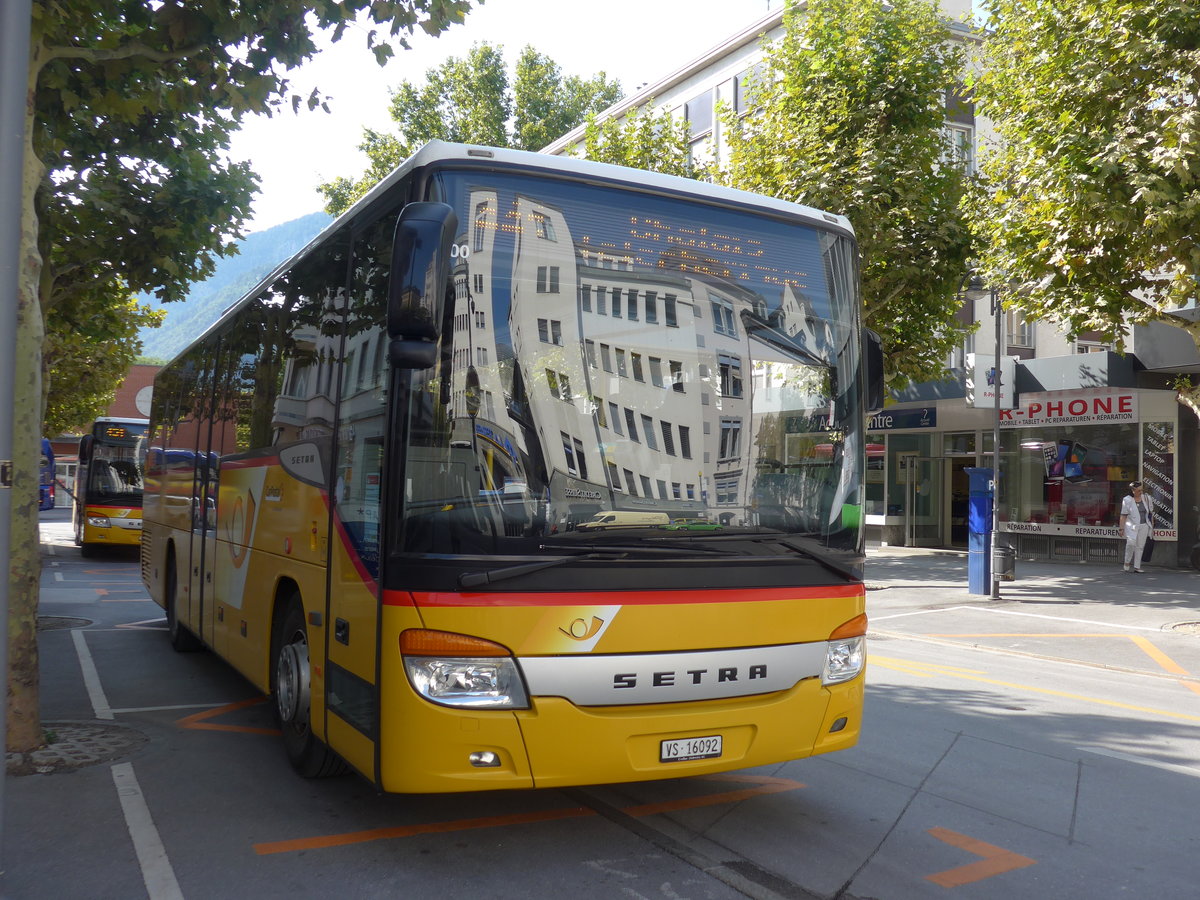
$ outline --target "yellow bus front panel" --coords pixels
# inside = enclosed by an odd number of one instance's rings
[[[82,544],[97,546],[120,546],[127,547],[140,545],[142,525],[142,510],[138,508],[90,505],[85,505],[80,533]]]
[[[556,606],[551,596],[523,595],[524,607],[504,595],[460,597],[419,595],[412,600],[426,628],[469,635],[507,636],[531,693],[527,709],[468,710],[443,707],[420,696],[410,685],[400,651],[400,636],[412,621],[403,591],[385,594],[381,681],[379,786],[388,791],[423,792],[563,786],[669,778],[770,764],[852,746],[858,738],[863,697],[863,675],[839,684],[823,685],[820,672],[829,635],[864,609],[862,587],[694,593],[686,598],[677,592],[571,594],[574,606]],[[663,763],[664,741],[720,736],[719,756]],[[773,672],[779,662],[800,667],[761,693],[754,683],[756,666]],[[643,668],[642,683],[631,686],[636,702],[622,702],[626,683]],[[677,699],[699,691],[713,695],[699,700]],[[666,688],[667,700],[654,703],[654,691]],[[658,653],[670,632],[672,653]],[[724,688],[743,693],[719,697]],[[670,695],[673,681],[683,693]]]

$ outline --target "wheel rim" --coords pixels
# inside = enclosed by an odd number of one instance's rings
[[[310,685],[309,662],[306,637],[302,633],[293,635],[291,642],[282,647],[278,660],[276,678],[276,694],[278,710],[281,721],[299,730],[306,729],[310,695]]]

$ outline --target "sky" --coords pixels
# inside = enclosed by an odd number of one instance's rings
[[[322,209],[325,201],[316,186],[338,176],[357,177],[366,169],[366,158],[357,148],[364,128],[393,130],[387,111],[391,89],[404,80],[422,84],[425,72],[451,57],[463,57],[475,43],[484,42],[503,46],[510,67],[527,44],[554,60],[566,74],[588,78],[601,71],[620,81],[627,97],[645,83],[658,81],[782,5],[782,0],[612,0],[588,5],[574,0],[488,0],[469,11],[465,22],[433,39],[420,31],[409,39],[412,50],[399,49],[387,66],[380,68],[366,47],[365,30],[349,29],[344,37],[305,66],[289,74],[296,92],[305,98],[314,86],[329,95],[330,112],[284,112],[248,120],[232,142],[231,157],[249,161],[262,181],[247,232],[259,231]]]

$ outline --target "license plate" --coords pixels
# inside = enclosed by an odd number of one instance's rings
[[[722,756],[722,735],[716,735],[681,739],[663,740],[660,744],[660,763],[674,762],[713,758]]]

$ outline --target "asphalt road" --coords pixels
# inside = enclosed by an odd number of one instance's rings
[[[162,614],[140,587],[136,553],[83,561],[58,511],[42,515],[46,563],[41,612],[54,627],[41,633],[43,714],[50,729],[97,723],[126,729],[137,739],[113,758],[42,775],[9,776],[1,857],[3,897],[14,898],[470,897],[677,898],[777,897],[912,898],[1195,898],[1200,879],[1200,638],[1188,624],[1200,620],[1199,574],[1153,570],[1137,582],[1113,569],[1023,564],[1000,602],[968,595],[963,557],[882,550],[870,557],[868,607],[872,618],[866,726],[860,745],[842,753],[715,777],[561,791],[383,797],[355,776],[307,782],[291,773],[260,695],[209,653],[177,654],[168,647]]]

